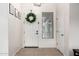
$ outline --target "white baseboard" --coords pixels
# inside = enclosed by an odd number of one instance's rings
[[[16,53],[23,47],[18,48],[15,52],[14,55],[15,57]]]

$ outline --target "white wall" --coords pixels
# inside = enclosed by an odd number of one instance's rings
[[[0,56],[11,55],[15,55],[16,52],[20,49],[21,49],[22,45],[22,24],[21,20],[20,20],[9,14],[9,4],[7,3],[0,3]],[[15,7],[16,8],[20,11],[22,11],[20,9],[20,5],[18,4],[13,4]],[[8,47],[8,45],[9,45],[9,46]]]
[[[9,45],[9,55],[15,55],[17,51],[18,52],[22,47],[22,21],[19,19],[10,14],[7,15],[9,15],[8,22],[8,31]],[[20,7],[20,5],[18,4],[12,4],[15,8],[21,12]]]
[[[63,27],[64,31],[64,39],[59,38],[59,40],[60,40],[62,45],[64,45],[64,49],[61,47],[60,47],[62,51],[63,49],[62,53],[65,55],[68,55],[68,50],[69,46],[68,48],[69,44],[68,42],[69,38],[68,35],[69,37],[69,4],[67,3],[60,3],[58,4],[57,5],[57,9],[56,7],[57,11],[56,9],[56,15],[58,20],[61,21],[63,20],[64,22],[64,26],[59,28],[62,29]],[[63,39],[64,41],[65,42],[62,41]],[[61,32],[63,32],[62,30]],[[63,25],[63,24],[62,23],[62,25]]]
[[[73,55],[73,53],[72,49],[77,49],[78,48],[79,50],[79,3],[73,3],[71,4],[70,5],[70,35],[69,40],[70,38],[69,43],[69,51],[70,55]]]
[[[7,8],[8,4],[6,3],[0,3],[0,56],[4,55],[8,55],[8,6]]]
[[[56,40],[55,40],[56,38],[55,38],[55,33],[56,31],[55,30],[56,29],[55,26],[54,26],[54,39],[48,39],[46,40],[46,39],[42,39],[42,17],[41,16],[42,16],[42,12],[54,12],[54,25],[55,25],[55,21],[56,21],[56,4],[52,4],[50,3],[50,4],[49,3],[46,3],[45,4],[43,2],[40,7],[37,7],[37,6],[33,6],[33,4],[32,3],[27,3],[27,4],[21,4],[21,9],[22,9],[23,15],[22,16],[23,21],[25,21],[27,23],[25,19],[25,17],[26,17],[27,13],[29,13],[30,12],[30,10],[33,10],[33,13],[36,13],[37,14],[38,20],[37,21],[39,21],[41,23],[39,24],[39,28],[40,28],[39,33],[41,34],[39,35],[39,42],[38,43],[39,43],[39,46],[40,48],[47,48],[47,47],[50,47],[50,48],[52,47],[52,48],[55,48],[56,47]],[[26,31],[26,34],[30,32]],[[29,29],[27,28],[26,30]],[[24,43],[24,40],[23,43]],[[30,35],[28,34],[28,35]],[[26,38],[26,39],[28,39]],[[39,12],[38,12],[39,11]],[[37,12],[37,13],[36,12]],[[27,26],[26,26],[27,27]]]

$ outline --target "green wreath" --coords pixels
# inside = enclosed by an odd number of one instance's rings
[[[27,18],[25,18],[26,20],[27,21],[31,23],[35,22],[36,20],[36,15],[33,13],[29,13],[28,15],[27,13]]]

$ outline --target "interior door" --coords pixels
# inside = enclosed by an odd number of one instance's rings
[[[56,28],[57,28],[56,32],[57,36],[56,35],[57,41],[57,47],[63,54],[64,52],[64,20],[62,19],[58,20],[60,19],[57,19],[56,24],[57,25]]]

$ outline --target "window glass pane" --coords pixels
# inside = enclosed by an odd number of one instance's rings
[[[53,12],[42,12],[42,38],[45,39],[51,39],[54,37],[53,33],[54,35],[53,31],[53,27],[54,29],[53,24]]]

